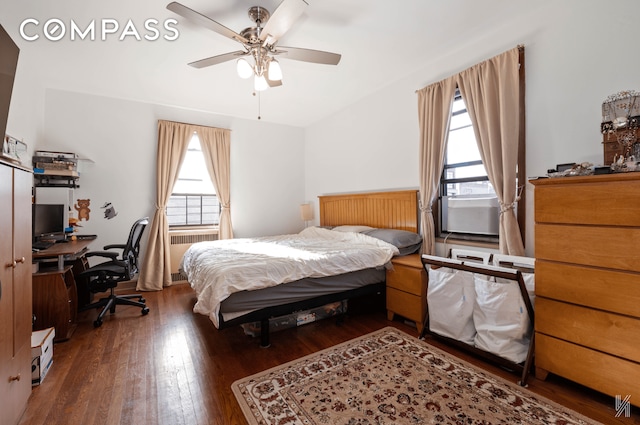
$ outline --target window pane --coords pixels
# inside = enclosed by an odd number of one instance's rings
[[[473,130],[473,127],[470,126],[457,130],[450,131],[447,146],[447,151],[446,164],[452,164],[473,161],[481,159],[477,144]]]
[[[483,164],[476,165],[472,165],[461,167],[450,168],[446,169],[446,179],[464,178],[475,177],[483,177],[487,176],[485,168]]]
[[[460,113],[462,114],[454,115],[451,117],[450,126],[450,131],[452,130],[456,130],[465,127],[470,126],[472,125],[469,114],[467,113]],[[473,130],[471,127],[471,131],[473,132]]]
[[[191,194],[215,194],[215,190],[212,182],[207,170],[200,144],[197,134],[194,133],[189,145],[178,175],[178,179],[173,189],[172,193]]]
[[[469,115],[463,100],[459,98],[454,101],[447,144],[447,149],[441,186],[440,219],[440,230],[445,233],[449,232],[472,235],[497,235],[497,228],[499,208],[495,207],[496,201],[494,188],[488,180],[486,170],[482,161]],[[465,179],[461,182],[451,182],[446,180]],[[465,163],[475,163],[472,165],[457,165]]]
[[[474,182],[452,183],[447,184],[446,188],[447,192],[447,196],[474,195],[488,195],[495,194],[494,188],[489,181],[472,181]]]
[[[452,109],[452,113],[455,113],[464,110],[466,110],[466,106],[462,98],[459,98],[454,100]]]
[[[168,201],[166,210],[169,226],[190,225],[215,225],[219,224],[220,208],[217,196],[213,195],[199,195],[173,194]]]

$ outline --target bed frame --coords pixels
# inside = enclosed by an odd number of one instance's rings
[[[418,232],[418,190],[402,190],[398,191],[356,193],[319,196],[320,220],[320,226],[355,225],[365,225],[378,228],[390,228]],[[297,302],[260,309],[225,322],[221,314],[219,316],[219,329],[257,321],[261,323],[260,345],[267,348],[270,344],[269,331],[269,319],[304,310],[315,308],[330,303],[385,291],[385,282],[381,282],[364,286],[353,290],[320,296]]]

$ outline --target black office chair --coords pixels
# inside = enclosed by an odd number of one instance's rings
[[[95,328],[102,326],[102,320],[107,311],[115,313],[116,305],[130,305],[140,307],[142,315],[147,315],[149,310],[142,295],[138,294],[115,295],[115,289],[119,282],[131,280],[138,271],[138,260],[141,237],[149,221],[147,217],[135,221],[132,227],[126,244],[115,244],[104,246],[104,251],[91,251],[87,253],[86,257],[98,256],[110,259],[91,267],[78,275],[87,283],[89,292],[96,293],[110,291],[110,295],[95,302],[82,307],[82,311],[103,307],[94,323]],[[112,249],[123,250],[119,259],[118,252],[108,251]]]

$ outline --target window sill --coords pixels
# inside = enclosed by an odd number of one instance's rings
[[[461,238],[453,235],[449,237],[436,237],[435,239],[436,243],[474,247],[481,248],[496,250],[499,250],[499,243],[497,240],[493,241],[489,240],[474,240]]]

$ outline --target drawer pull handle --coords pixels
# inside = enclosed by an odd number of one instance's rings
[[[15,376],[10,376],[9,378],[9,382],[18,381],[20,381],[21,377],[21,375],[19,374]]]

